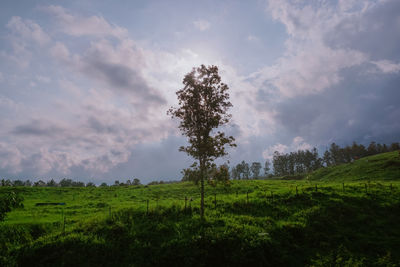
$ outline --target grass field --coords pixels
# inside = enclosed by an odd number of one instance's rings
[[[368,157],[362,158],[351,163],[334,166],[320,169],[312,173],[308,178],[312,180],[327,181],[359,181],[366,180],[375,181],[380,180],[385,181],[396,180],[400,179],[400,151],[395,151],[393,152],[383,153]]]
[[[364,174],[355,178],[358,166],[365,162],[355,162],[351,164],[320,170],[319,178],[315,173],[304,180],[250,180],[232,181],[231,186],[206,187],[206,220],[201,222],[198,209],[200,200],[198,187],[190,183],[182,183],[146,186],[90,188],[0,188],[0,194],[12,190],[24,196],[24,207],[8,213],[5,221],[0,223],[0,265],[11,266],[182,266],[400,266],[400,181],[396,177],[372,179]],[[371,159],[367,162],[380,162],[371,169],[392,172],[397,172],[384,165],[397,160],[397,155],[388,153]],[[35,206],[44,202],[66,203],[65,205],[47,206]]]

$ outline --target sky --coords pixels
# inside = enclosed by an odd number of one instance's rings
[[[332,142],[346,146],[354,141],[365,144],[374,141],[387,144],[400,141],[400,0],[375,0],[301,1],[297,0],[241,1],[237,0],[207,1],[112,1],[80,0],[58,1],[40,0],[24,1],[2,0],[0,14],[0,177],[14,179],[54,179],[68,178],[99,183],[138,178],[144,183],[156,180],[180,180],[182,169],[191,165],[192,159],[177,149],[187,142],[177,128],[179,122],[167,116],[166,111],[177,104],[176,91],[181,89],[184,75],[201,64],[218,66],[222,81],[229,86],[232,122],[222,130],[236,138],[237,147],[228,150],[229,155],[219,160],[233,165],[243,160],[264,162],[272,157],[273,151],[286,152],[317,147],[321,153]]]

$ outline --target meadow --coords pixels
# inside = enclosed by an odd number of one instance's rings
[[[24,197],[24,206],[11,211],[0,225],[0,266],[204,266],[208,265],[235,266],[400,266],[400,183],[398,179],[381,177],[376,179],[361,175],[358,180],[353,176],[330,176],[325,169],[319,179],[313,174],[301,180],[292,180],[288,177],[274,180],[234,180],[228,185],[206,186],[206,220],[200,220],[199,208],[200,196],[198,186],[188,182],[143,186],[124,186],[73,188],[52,187],[1,187],[0,193],[15,192]],[[398,172],[398,168],[392,168],[386,164],[397,165],[397,154],[386,154],[387,160],[381,160],[373,169],[384,168],[384,172]],[[350,174],[364,161],[339,167],[351,169],[345,173]],[[65,205],[37,205],[37,203],[62,203]],[[386,156],[373,157],[375,163]],[[335,167],[329,172],[341,172]],[[370,175],[376,175],[375,171],[369,171]]]

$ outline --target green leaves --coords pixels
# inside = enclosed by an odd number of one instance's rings
[[[22,203],[23,199],[21,196],[16,194],[16,193],[12,191],[7,194],[2,195],[0,198],[0,221],[4,220],[5,216],[7,212],[11,211],[11,209],[19,207],[22,207],[23,205]]]

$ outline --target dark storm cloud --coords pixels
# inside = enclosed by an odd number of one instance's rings
[[[389,59],[397,61],[400,60],[399,46],[400,40],[400,1],[392,0],[377,4],[375,7],[370,9],[360,16],[350,16],[342,21],[328,32],[324,37],[328,44],[334,47],[343,47],[357,50],[369,54],[372,60]]]
[[[33,136],[44,137],[49,137],[62,133],[63,131],[62,127],[47,122],[35,120],[31,121],[31,122],[17,126],[11,131],[12,134],[19,135]]]
[[[90,128],[99,133],[105,134],[109,133],[110,134],[117,134],[119,133],[121,129],[115,125],[107,124],[104,122],[99,119],[101,118],[97,118],[93,116],[90,116],[87,121],[89,128]]]
[[[390,74],[378,76],[374,75],[367,76],[357,67],[342,73],[343,81],[323,94],[303,96],[288,100],[276,106],[278,112],[277,119],[284,129],[294,136],[303,136],[310,144],[323,145],[330,142],[349,143],[353,141],[366,143],[373,140],[387,143],[399,141],[400,131],[400,124],[398,119],[400,115],[400,109],[398,105],[400,94],[398,87],[400,76],[396,74]]]
[[[160,95],[152,88],[149,87],[144,79],[139,75],[137,71],[129,67],[118,64],[111,63],[106,61],[94,55],[89,58],[87,58],[86,63],[85,72],[90,75],[101,79],[105,81],[111,88],[115,88],[124,90],[129,93],[133,93],[143,101],[147,103],[165,104],[166,102],[164,98]]]

